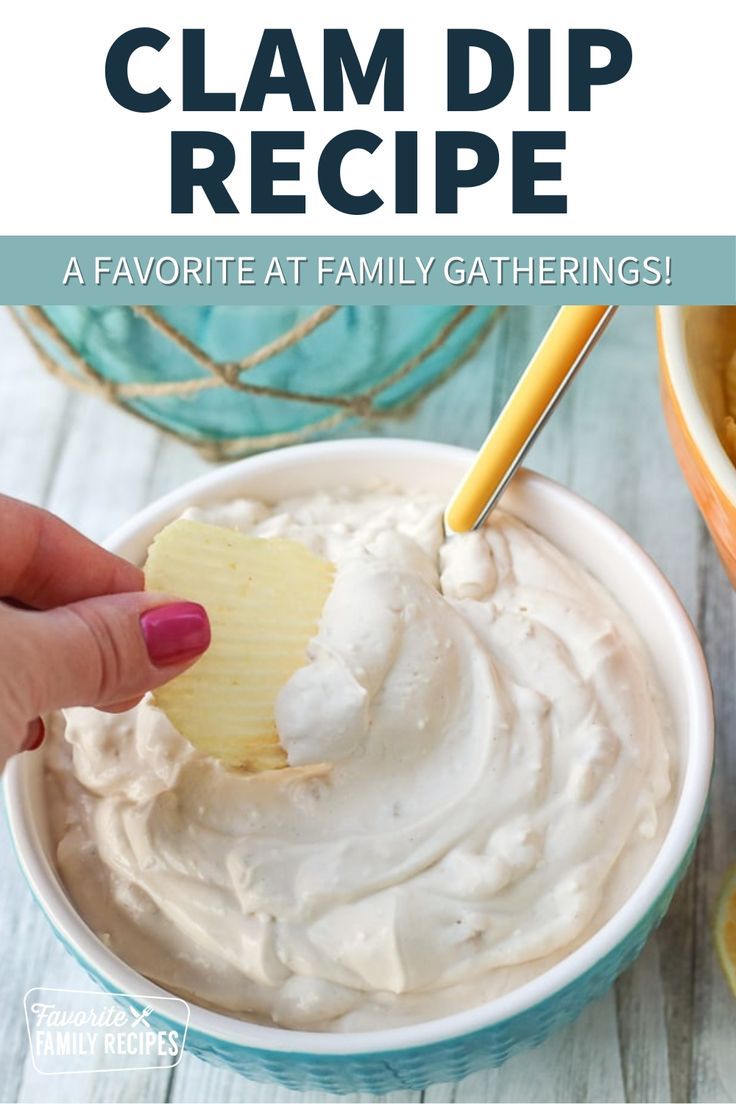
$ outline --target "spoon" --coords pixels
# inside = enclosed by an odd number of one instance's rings
[[[445,513],[446,532],[464,533],[476,529],[483,524],[503,493],[525,455],[578,369],[586,359],[616,310],[616,306],[562,306],[484,442],[471,466],[454,493]]]

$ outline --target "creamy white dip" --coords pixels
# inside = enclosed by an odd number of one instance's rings
[[[276,705],[277,726],[292,769],[247,777],[197,753],[148,701],[121,717],[72,709],[47,750],[48,791],[61,875],[86,922],[128,963],[165,987],[207,1005],[259,1021],[317,1030],[360,1030],[432,1018],[485,1001],[539,974],[590,936],[629,896],[654,857],[670,819],[671,753],[668,721],[648,656],[628,619],[598,582],[534,531],[500,511],[482,532],[444,539],[438,500],[380,490],[323,494],[264,505],[246,500],[189,511],[188,515],[264,537],[288,535],[337,564],[336,579],[306,663],[282,689]]]

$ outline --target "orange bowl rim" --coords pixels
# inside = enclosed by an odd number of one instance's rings
[[[736,468],[725,451],[712,420],[705,408],[695,384],[685,338],[683,306],[665,306],[657,308],[661,340],[662,368],[667,375],[682,419],[698,452],[711,475],[726,496],[736,509]]]

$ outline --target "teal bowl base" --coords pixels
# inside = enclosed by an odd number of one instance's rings
[[[618,945],[577,979],[531,1008],[475,1032],[422,1046],[354,1055],[317,1055],[300,1052],[280,1052],[239,1045],[196,1030],[188,1030],[185,1049],[207,1062],[237,1072],[249,1080],[276,1083],[295,1091],[316,1090],[337,1094],[358,1093],[382,1094],[400,1089],[420,1090],[438,1082],[454,1082],[482,1069],[500,1066],[512,1055],[540,1044],[553,1032],[572,1023],[589,1003],[603,995],[640,953],[651,933],[664,917],[675,890],[690,861],[695,845],[694,840],[678,871],[641,921]],[[54,927],[54,932],[91,978],[107,992],[116,993],[115,986],[94,970]],[[159,1015],[148,1018],[154,1028],[169,1029],[179,1026]],[[127,998],[126,1003],[143,1008],[141,1003]]]

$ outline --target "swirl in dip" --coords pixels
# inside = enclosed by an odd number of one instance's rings
[[[490,999],[540,973],[581,944],[622,905],[652,861],[671,817],[671,734],[649,657],[626,616],[597,581],[531,529],[499,511],[482,531],[444,540],[439,501],[378,488],[369,492],[322,493],[269,505],[246,500],[189,511],[185,515],[264,537],[290,536],[336,564],[336,580],[304,666],[284,685],[276,704],[277,727],[292,767],[259,775],[240,774],[195,751],[148,700],[122,716],[73,709],[57,726],[47,752],[48,793],[61,875],[82,916],[110,947],[143,975],[199,1003],[262,1022],[315,1030],[360,1030],[431,1019]]]

